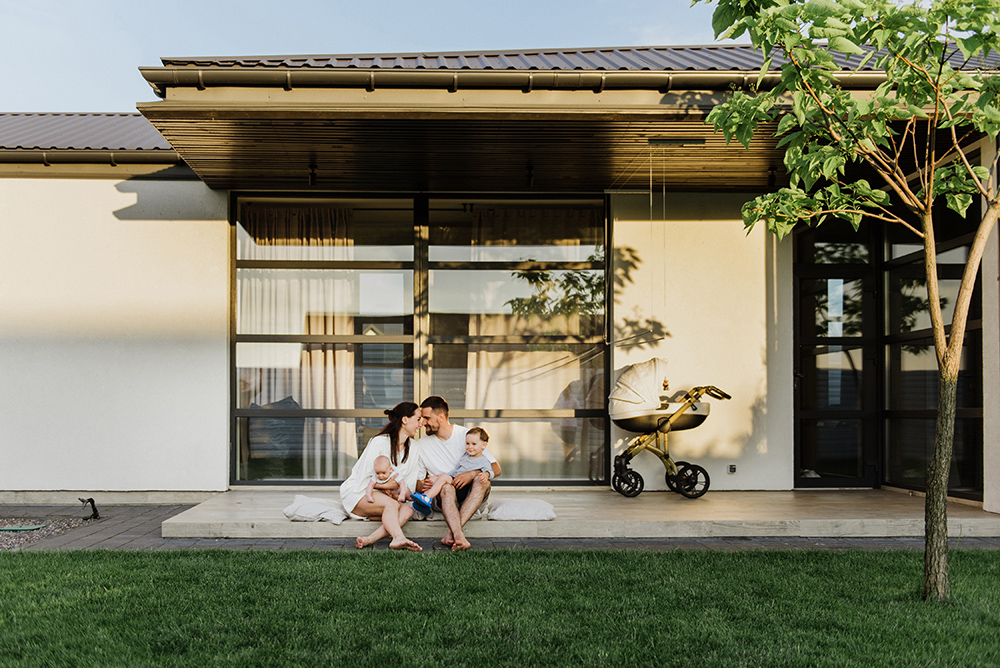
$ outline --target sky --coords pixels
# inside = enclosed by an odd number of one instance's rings
[[[690,5],[690,0],[373,0],[224,1],[220,0],[0,0],[0,112],[135,112],[135,103],[156,100],[137,68],[160,65],[160,57],[275,55],[314,55],[583,48],[714,43],[711,22],[712,5]]]

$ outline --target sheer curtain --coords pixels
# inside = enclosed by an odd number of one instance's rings
[[[559,344],[469,344],[465,409],[570,409],[588,407],[594,397],[587,395],[600,368],[586,361],[588,347]],[[474,219],[472,260],[480,262],[514,259],[562,262],[585,261],[590,253],[579,247],[588,242],[580,239],[582,230],[602,229],[595,209],[495,207],[477,210]],[[553,420],[528,420],[500,422],[493,425],[498,431],[496,454],[510,460],[534,462],[524,467],[542,477],[563,477],[579,467],[585,477],[589,473],[579,451],[588,441],[586,420],[558,418]],[[516,315],[508,309],[505,313],[470,313],[469,336],[574,335],[583,334],[580,313],[554,313],[539,302],[537,312]],[[497,246],[518,246],[524,251],[519,258],[497,253]],[[533,290],[558,290],[557,285],[537,285]]]
[[[310,269],[308,261],[352,260],[351,209],[324,206],[275,205],[251,203],[244,207],[241,222],[248,233],[240,237],[239,259],[302,262],[302,266],[291,269],[248,268],[239,270],[237,331],[241,334],[286,335],[353,335],[357,300],[357,278],[352,271]],[[258,407],[324,409],[350,409],[355,407],[353,343],[283,343],[243,344],[238,352],[241,380],[241,406]],[[358,454],[354,420],[347,419],[304,418],[298,446],[303,478],[334,478]]]

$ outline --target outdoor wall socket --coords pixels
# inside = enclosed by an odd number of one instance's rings
[[[728,465],[728,473],[731,474],[735,474],[737,470],[737,466],[735,464],[732,464]]]

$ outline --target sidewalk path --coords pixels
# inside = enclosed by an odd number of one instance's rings
[[[98,550],[132,550],[136,551],[221,549],[234,550],[354,550],[354,540],[345,538],[301,539],[270,538],[248,539],[206,539],[162,538],[160,523],[192,507],[183,505],[99,506],[100,517],[63,533],[32,542],[20,547],[18,551]],[[727,538],[657,538],[563,539],[533,538],[473,539],[473,549],[524,549],[573,550],[586,549],[615,550],[630,549],[659,551],[676,549],[693,550],[766,550],[811,549],[838,550],[861,549],[890,550],[898,549],[923,550],[923,539],[918,537],[881,538],[815,538],[731,537]],[[23,518],[37,520],[87,517],[89,512],[79,506],[0,506],[0,518]],[[951,548],[1000,550],[1000,537],[953,538]],[[447,550],[435,539],[416,539],[425,551]],[[388,541],[381,541],[374,549],[388,549]]]

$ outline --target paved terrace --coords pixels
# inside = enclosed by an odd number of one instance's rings
[[[666,492],[646,492],[631,500],[605,489],[495,488],[493,499],[543,499],[553,504],[558,519],[545,522],[472,520],[465,529],[475,548],[612,549],[713,549],[822,548],[923,549],[923,499],[916,495],[881,490],[766,492],[711,492],[694,501]],[[353,539],[374,529],[371,522],[348,520],[341,524],[289,522],[281,512],[297,494],[337,500],[337,488],[240,489],[220,494],[199,505],[100,506],[101,519],[22,548],[28,550],[99,549],[147,550],[180,549],[353,549]],[[954,547],[1000,549],[1000,516],[964,502],[949,503],[949,531]],[[75,502],[64,506],[0,506],[0,517],[82,517],[89,514]],[[408,523],[406,533],[426,550],[435,549],[446,528],[441,520]],[[386,549],[386,540],[377,549]]]

